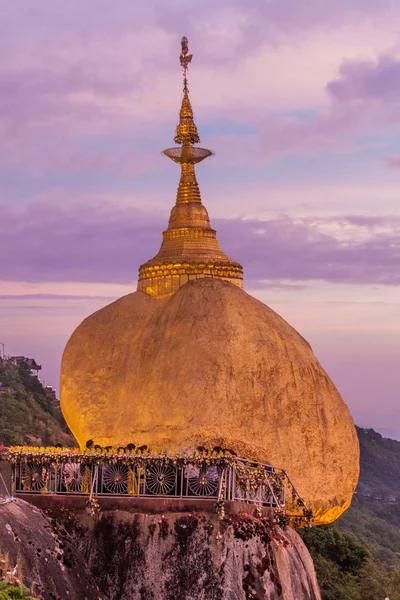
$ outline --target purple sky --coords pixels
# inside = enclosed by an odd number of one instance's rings
[[[350,407],[356,422],[400,439],[400,112],[400,5],[398,0],[235,0],[204,0],[191,6],[184,0],[137,2],[130,0],[71,0],[63,4],[49,0],[0,0],[0,202],[2,231],[0,241],[0,341],[6,344],[6,352],[31,355],[43,364],[43,379],[57,387],[62,349],[73,330],[85,316],[136,287],[137,266],[156,253],[174,200],[180,170],[159,153],[172,144],[181,95],[180,38],[186,34],[194,57],[190,72],[191,97],[203,145],[217,154],[197,168],[203,198],[225,252],[244,264],[246,289],[279,312],[307,338]]]

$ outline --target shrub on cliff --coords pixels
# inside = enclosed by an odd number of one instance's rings
[[[37,600],[37,598],[31,596],[29,590],[25,586],[19,585],[15,585],[11,584],[6,580],[0,581],[0,600]]]

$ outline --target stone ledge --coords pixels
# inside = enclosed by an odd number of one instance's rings
[[[216,499],[196,498],[155,498],[119,497],[95,496],[102,510],[122,510],[133,513],[157,514],[167,512],[197,512],[216,513],[215,507]],[[73,510],[85,509],[88,495],[74,495],[26,493],[19,493],[17,497],[43,510],[48,510],[58,508]],[[255,505],[241,502],[225,501],[224,506],[226,514],[254,513]],[[262,509],[263,516],[272,516],[274,512],[272,508],[267,507]]]

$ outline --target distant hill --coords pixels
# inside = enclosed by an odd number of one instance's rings
[[[386,438],[372,429],[367,429],[357,428],[360,445],[360,456],[361,472],[357,492],[365,496],[369,496],[382,497],[386,500],[400,496],[400,441],[398,441]]]
[[[360,541],[364,543],[377,561],[388,566],[400,566],[400,442],[383,437],[372,429],[357,428],[360,444],[360,480],[350,509],[337,521],[336,526],[345,532],[355,534]]]
[[[65,423],[60,410],[55,404],[54,399],[37,378],[31,374],[29,367],[24,364],[14,365],[1,362],[0,367],[0,441],[7,445],[52,445],[59,443],[68,446],[72,446],[76,444]]]
[[[384,600],[385,596],[393,600],[400,600],[400,442],[385,438],[372,429],[357,428],[360,445],[360,479],[351,507],[331,526],[316,527],[309,531],[304,531],[302,535],[313,557],[324,600]]]

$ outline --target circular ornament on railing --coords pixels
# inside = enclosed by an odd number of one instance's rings
[[[188,475],[188,483],[190,491],[197,496],[216,496],[218,491],[219,479],[218,471],[216,467],[210,467],[208,468],[204,467],[200,469],[195,467],[190,467]]]
[[[64,465],[63,470],[63,478],[64,484],[68,492],[77,492],[81,491],[82,482],[83,478],[83,474],[84,468],[80,463],[69,463]]]
[[[42,490],[45,486],[47,481],[47,472],[45,468],[40,465],[31,464],[27,464],[24,468],[22,480],[23,484],[23,487],[25,490],[38,491]]]
[[[116,494],[123,494],[127,492],[128,484],[128,467],[124,465],[112,465],[105,468],[103,472],[103,482],[106,489],[110,492]]]
[[[173,490],[176,483],[176,472],[174,468],[157,464],[156,466],[151,466],[146,469],[146,487],[148,492],[155,495],[162,495],[169,494]]]

